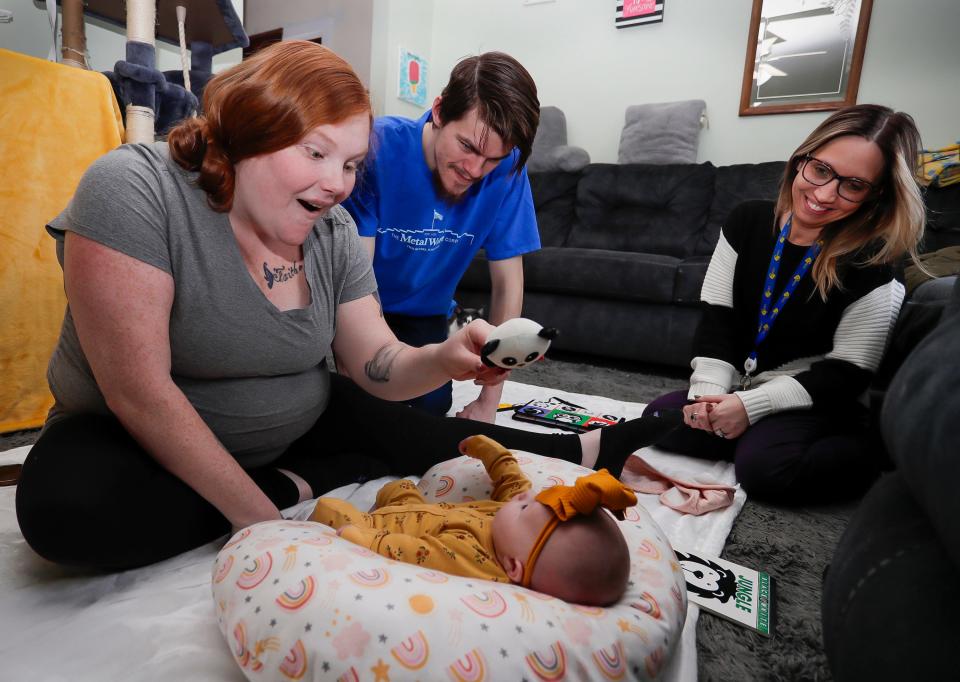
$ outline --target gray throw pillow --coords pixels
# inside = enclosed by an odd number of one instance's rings
[[[587,151],[579,147],[563,145],[551,149],[541,154],[531,154],[527,163],[528,172],[543,172],[558,171],[575,172],[580,170],[590,163],[590,157]]]
[[[542,106],[540,110],[540,118],[530,157],[527,162],[528,172],[562,171],[575,172],[589,164],[590,158],[587,151],[579,147],[567,145],[567,136],[565,115],[559,108],[552,106]]]
[[[700,128],[700,120],[706,106],[704,100],[688,100],[684,101],[629,106],[626,111],[624,128],[621,134],[618,156],[618,164],[636,163],[661,164],[696,163]]]

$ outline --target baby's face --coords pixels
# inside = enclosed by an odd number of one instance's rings
[[[528,490],[515,496],[498,511],[493,520],[493,540],[498,557],[509,556],[526,562],[535,541],[546,524],[553,516],[553,512],[545,505],[535,500],[535,495]]]

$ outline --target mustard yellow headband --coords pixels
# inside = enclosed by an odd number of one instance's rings
[[[593,512],[597,506],[601,506],[613,512],[618,519],[623,519],[623,510],[636,504],[637,498],[633,491],[614,477],[605,469],[578,478],[573,486],[555,486],[540,492],[535,499],[552,510],[553,515],[541,531],[534,543],[524,568],[521,585],[529,588],[536,562],[547,541],[561,521],[566,521],[578,515],[587,515]]]

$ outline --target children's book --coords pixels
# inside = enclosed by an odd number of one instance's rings
[[[623,417],[615,415],[594,414],[585,408],[552,396],[549,400],[532,400],[522,405],[512,406],[514,419],[581,433],[625,421]]]
[[[686,578],[688,599],[708,611],[742,625],[746,626],[767,637],[774,637],[774,603],[775,581],[768,573],[745,567],[726,560],[675,550],[677,559],[683,569]]]

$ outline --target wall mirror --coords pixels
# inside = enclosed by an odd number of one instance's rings
[[[740,116],[831,110],[855,104],[873,0],[753,0],[753,4],[741,95]]]

